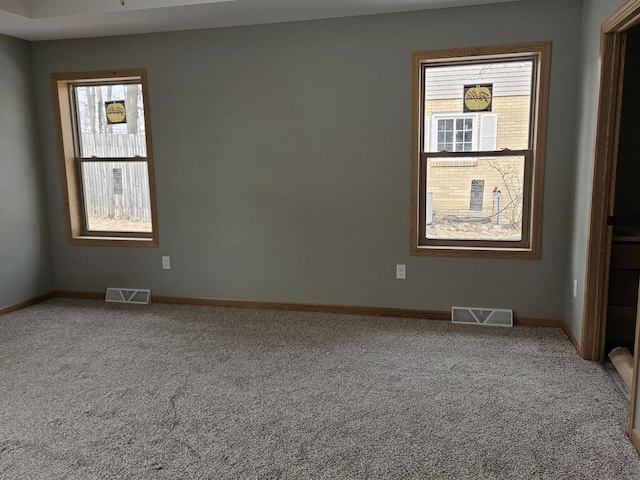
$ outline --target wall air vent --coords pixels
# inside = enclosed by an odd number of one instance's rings
[[[468,307],[454,307],[452,309],[452,322],[454,323],[511,327],[513,326],[513,309],[507,309],[482,308]]]
[[[142,304],[146,304],[150,303],[150,290],[148,289],[113,288],[107,288],[105,300],[107,302],[125,303]]]

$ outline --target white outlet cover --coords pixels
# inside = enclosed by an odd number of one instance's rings
[[[397,264],[396,267],[396,279],[406,279],[406,265],[401,264]]]
[[[170,257],[168,256],[162,256],[162,268],[165,269],[170,269]]]

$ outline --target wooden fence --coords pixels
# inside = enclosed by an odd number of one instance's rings
[[[85,203],[88,216],[146,223],[151,222],[151,210],[147,161],[137,161],[83,161],[82,170]],[[82,134],[82,157],[121,157],[146,156],[146,144],[144,134],[125,134],[121,135],[103,134]]]

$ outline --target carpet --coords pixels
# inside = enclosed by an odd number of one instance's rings
[[[626,436],[629,405],[601,364],[583,361],[559,329],[475,327],[425,320],[156,304],[145,306],[109,304],[92,300],[55,299],[0,317],[0,479],[564,479],[640,479],[640,458]]]

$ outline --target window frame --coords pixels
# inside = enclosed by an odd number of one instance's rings
[[[531,43],[412,52],[412,110],[410,248],[410,255],[452,256],[537,259],[541,257],[542,221],[542,202],[551,58],[551,42],[535,42]],[[529,148],[522,150],[479,151],[465,152],[429,152],[425,145],[424,117],[425,99],[425,66],[458,65],[499,61],[516,61],[520,59],[534,59],[534,67],[530,115]],[[426,181],[427,163],[430,159],[440,161],[457,159],[470,161],[508,156],[524,156],[523,215],[521,241],[491,240],[450,240],[426,238]]]
[[[70,245],[124,246],[156,247],[159,245],[152,141],[148,89],[146,69],[120,70],[85,72],[55,73],[51,75],[54,105],[58,134],[59,153],[65,208],[68,241]],[[118,84],[141,83],[144,110],[146,157],[82,158],[79,148],[79,133],[77,129],[75,114],[75,101],[73,91],[75,86],[102,85],[111,83]],[[84,162],[145,162],[147,166],[151,213],[151,232],[128,232],[88,230],[84,202],[82,175],[81,169]]]

